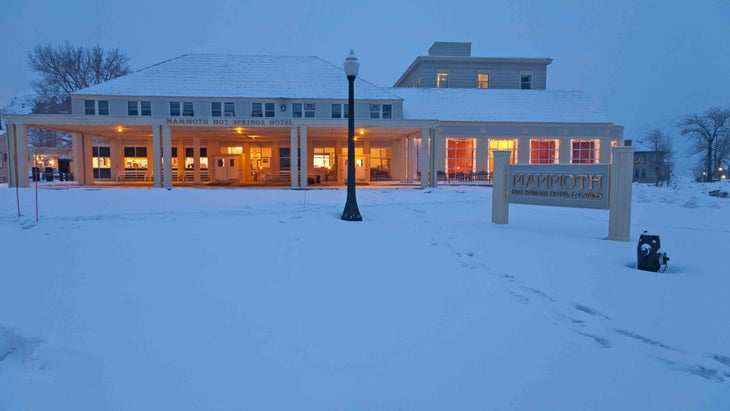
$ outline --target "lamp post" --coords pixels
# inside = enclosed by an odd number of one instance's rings
[[[355,156],[354,133],[354,82],[358,72],[359,64],[352,49],[344,64],[344,68],[348,81],[349,86],[348,97],[348,152],[347,201],[341,219],[348,221],[362,221],[362,217],[357,205],[355,189]]]

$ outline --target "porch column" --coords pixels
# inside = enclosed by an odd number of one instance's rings
[[[430,151],[430,158],[429,156],[430,163],[429,168],[431,172],[430,175],[430,183],[431,187],[437,187],[437,173],[438,169],[437,164],[437,154],[440,150],[437,149],[437,128],[431,128]]]
[[[290,141],[291,145],[290,150],[290,157],[291,187],[294,188],[298,187],[298,127],[292,125],[290,133]]]
[[[307,187],[308,179],[308,162],[307,139],[307,126],[301,128],[301,142],[300,140],[301,148],[301,176],[300,187],[305,188]]]
[[[632,192],[633,162],[634,147],[612,147],[612,163],[610,169],[609,200],[609,226],[608,239],[616,241],[630,241],[631,205]]]
[[[93,174],[92,160],[93,148],[93,136],[89,135],[85,133],[82,133],[83,149],[84,173],[87,184],[93,184],[95,181]]]
[[[402,156],[404,159],[402,170],[403,170],[403,175],[401,179],[402,182],[409,183],[411,182],[411,177],[410,172],[412,163],[411,148],[412,141],[410,136],[406,136],[402,144],[403,148],[402,152]]]
[[[16,160],[17,156],[15,140],[15,130],[16,126],[15,123],[7,123],[7,129],[6,140],[8,156],[9,177],[8,182],[10,187],[16,187],[19,185],[18,174],[16,171],[17,162]]]
[[[251,147],[249,143],[245,143],[242,148],[241,169],[241,173],[240,180],[243,182],[247,182],[253,179],[253,174],[259,170],[253,168],[252,169],[253,165],[251,161]],[[256,179],[258,179],[262,177],[257,175]]]
[[[87,185],[85,169],[86,167],[84,153],[83,134],[79,133],[72,133],[73,166],[74,179],[81,185]]]
[[[418,166],[418,157],[419,159],[418,147],[416,144],[416,135],[409,136],[409,150],[408,154],[409,158],[408,183],[413,183],[415,178],[417,174]]]
[[[153,187],[162,187],[161,172],[161,141],[162,125],[154,125],[153,128],[153,135],[152,139],[153,145]]]
[[[185,153],[184,142],[182,138],[181,138],[176,141],[177,147],[177,162],[178,182],[185,182]]]
[[[171,129],[169,125],[162,125],[162,146],[163,166],[164,170],[163,173],[164,179],[163,183],[165,188],[172,188],[172,142]],[[159,180],[155,174],[155,181]]]
[[[421,159],[421,184],[422,188],[427,188],[429,181],[429,177],[428,179],[430,160],[429,162],[429,128],[423,128],[421,135],[421,148],[422,152]]]
[[[124,163],[122,142],[119,138],[110,139],[110,144],[111,178],[115,180],[117,176],[124,171]],[[74,155],[74,165],[76,164],[75,157],[75,152]]]
[[[200,153],[200,139],[198,135],[193,136],[193,149],[194,153],[193,155],[194,161],[194,165],[193,172],[194,176],[193,180],[195,184],[201,184],[201,176]],[[209,167],[209,174],[210,172],[210,157],[208,161]],[[210,155],[210,153],[207,154]]]

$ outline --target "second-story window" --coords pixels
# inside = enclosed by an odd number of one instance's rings
[[[95,100],[84,100],[84,104],[85,114],[88,115],[96,115]]]
[[[349,114],[349,104],[332,104],[332,118],[348,118]]]
[[[181,115],[180,102],[170,102],[170,116],[179,116]]]
[[[98,114],[101,115],[109,115],[109,101],[107,100],[99,100],[98,103]]]
[[[437,75],[436,87],[439,88],[448,88],[449,86],[449,74],[444,72],[438,72]]]
[[[275,103],[252,103],[252,108],[251,117],[275,117]]]
[[[370,119],[392,119],[392,104],[370,104]]]
[[[224,116],[227,117],[235,117],[235,112],[234,103],[232,102],[225,102],[224,105]]]
[[[151,108],[151,101],[142,101],[140,102],[141,110],[141,115],[144,116],[151,116],[152,111]]]
[[[183,111],[182,115],[185,116],[194,116],[194,113],[193,102],[183,102]]]
[[[128,101],[128,115],[131,116],[137,116],[139,115],[139,111],[138,102],[136,101]]]
[[[216,117],[221,117],[222,115],[222,104],[219,102],[212,102],[211,107],[211,116]]]
[[[307,118],[314,118],[315,116],[315,111],[316,107],[315,103],[304,103],[304,117]]]
[[[490,88],[489,87],[489,74],[483,73],[479,74],[478,73],[478,77],[477,88],[484,89]]]
[[[520,77],[520,88],[523,89],[531,89],[532,81],[532,75],[528,74],[521,74]]]

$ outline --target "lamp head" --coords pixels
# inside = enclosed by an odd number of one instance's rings
[[[357,59],[354,54],[354,50],[351,50],[348,56],[345,61],[344,66],[345,73],[347,77],[353,76],[357,77],[359,68],[359,63]]]

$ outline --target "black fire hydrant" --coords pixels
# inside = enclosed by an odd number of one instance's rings
[[[665,272],[669,258],[666,252],[662,251],[659,236],[650,234],[649,235],[645,230],[640,236],[639,242],[637,248],[637,263],[638,269],[647,271],[660,272]]]

